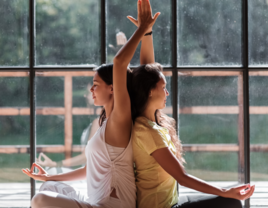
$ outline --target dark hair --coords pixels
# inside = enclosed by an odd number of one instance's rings
[[[113,64],[102,64],[102,65],[94,69],[94,71],[96,71],[102,80],[108,85],[112,85],[113,83]],[[130,96],[131,94],[131,88],[132,72],[128,67],[127,72],[127,87],[129,94]],[[103,106],[99,119],[99,124],[101,127],[103,123],[106,118],[106,113],[104,108]]]
[[[161,65],[158,63],[154,63],[150,64],[143,65],[133,70],[132,75],[132,94],[131,98],[132,106],[132,118],[134,123],[136,118],[141,115],[144,111],[146,109],[151,89],[155,88],[157,83],[161,80],[161,74],[163,70]],[[182,146],[177,134],[175,127],[176,123],[174,119],[170,117],[165,114],[160,110],[155,110],[155,119],[157,124],[168,129],[171,139],[176,148],[176,156],[182,164],[185,163],[183,156]]]

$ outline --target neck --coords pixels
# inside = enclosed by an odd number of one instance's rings
[[[156,109],[147,107],[143,113],[141,115],[152,121],[156,122],[155,117],[155,113]]]
[[[111,102],[110,102],[103,106],[105,110],[106,114],[106,118],[108,118],[110,115],[113,109],[113,103],[114,105],[113,101]]]

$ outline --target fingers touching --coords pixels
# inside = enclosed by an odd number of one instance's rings
[[[251,197],[255,190],[255,185],[252,185],[252,186],[250,184],[244,185],[240,187],[236,187],[243,190],[240,190],[240,195],[242,196],[242,200],[244,200],[250,197]]]
[[[255,185],[251,186],[247,191],[246,189],[246,194],[243,196],[245,196],[245,200],[246,199],[252,196],[255,190]]]

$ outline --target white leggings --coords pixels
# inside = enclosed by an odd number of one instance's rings
[[[120,204],[120,200],[116,198],[110,197],[109,202],[109,204],[106,204],[97,206],[93,206],[89,204],[89,203],[85,201],[85,196],[83,195],[72,187],[66,184],[59,182],[52,181],[48,181],[43,184],[40,188],[40,192],[38,193],[32,198],[31,205],[32,208],[98,208],[110,208],[121,207]]]

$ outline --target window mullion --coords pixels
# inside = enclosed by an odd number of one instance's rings
[[[101,31],[101,64],[107,63],[106,62],[106,2],[105,0],[101,0],[101,13],[100,11],[101,19],[101,27],[100,25]]]
[[[250,183],[250,132],[249,127],[250,129],[249,118],[249,61],[248,56],[249,58],[248,37],[248,0],[244,0],[242,3],[243,8],[242,15],[243,22],[242,27],[243,46],[242,48],[243,64],[244,68],[243,75],[243,94],[244,100],[243,98],[244,112],[244,150],[245,164],[244,163],[245,170],[244,168],[245,183]],[[245,207],[248,208],[250,207],[250,199],[245,200]]]
[[[30,163],[31,165],[34,161],[35,163],[36,153],[36,137],[35,111],[35,72],[34,68],[35,60],[35,49],[34,51],[35,45],[34,46],[35,40],[34,41],[35,36],[35,0],[29,0],[29,52],[29,58],[30,78],[30,94],[29,92],[30,98]],[[35,180],[31,178],[30,180],[31,186],[31,199],[35,194],[35,184],[36,186]]]
[[[177,85],[178,79],[177,74],[177,0],[172,0],[172,5],[171,3],[172,9],[172,15],[171,19],[172,23],[172,43],[171,41],[172,47],[172,97],[173,115],[174,120],[175,118],[176,124],[176,130],[178,130],[178,94]]]

